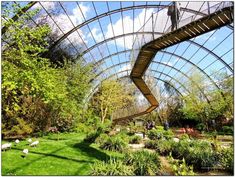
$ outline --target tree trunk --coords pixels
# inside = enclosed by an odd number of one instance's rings
[[[103,124],[106,116],[107,114],[107,112],[108,108],[106,107],[102,116],[102,120],[101,123]]]

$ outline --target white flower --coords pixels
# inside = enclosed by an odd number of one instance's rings
[[[1,146],[2,150],[4,150],[10,148],[11,148],[11,143],[8,143],[4,144]]]
[[[36,141],[32,143],[31,142],[30,146],[35,146],[39,144],[39,141]]]
[[[23,152],[24,154],[28,154],[29,150],[28,152],[28,149],[24,149]]]
[[[178,143],[179,141],[179,139],[177,138],[173,138],[173,141]]]

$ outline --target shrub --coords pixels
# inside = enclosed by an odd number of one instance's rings
[[[173,130],[168,130],[163,132],[163,137],[168,140],[172,139],[174,135],[175,134],[171,131]]]
[[[124,139],[122,140],[128,143],[130,141],[130,137],[127,133],[126,131],[123,131],[119,132],[119,133],[114,136],[116,136],[121,137],[119,138]]]
[[[99,136],[99,132],[97,131],[95,131],[90,133],[84,138],[84,142],[92,143],[95,142],[96,138]]]
[[[110,137],[105,141],[104,140],[103,144],[101,144],[100,148],[103,149],[112,151],[116,151],[123,152],[127,149],[128,145],[126,141],[122,139],[122,137],[117,135],[116,136]]]
[[[196,125],[196,129],[200,131],[204,131],[206,129],[206,125],[203,123],[199,123]]]
[[[233,173],[234,165],[234,150],[233,148],[230,148],[226,149],[221,149],[221,151],[219,151],[219,163],[222,167],[223,169],[232,173]]]
[[[156,143],[155,148],[158,153],[162,155],[169,155],[170,151],[171,153],[174,148],[174,143],[176,143],[172,140],[158,140]]]
[[[185,154],[185,159],[188,164],[193,164],[195,169],[203,169],[212,168],[217,162],[217,156],[215,152],[213,152],[211,145],[209,142],[198,140],[194,140],[196,141],[192,141],[191,147],[188,150],[188,152],[186,156]]]
[[[136,135],[131,137],[130,138],[129,143],[134,144],[139,144],[141,141],[141,137]]]
[[[147,136],[148,134],[149,139],[153,140],[157,140],[163,138],[163,136],[164,128],[163,130],[159,129],[160,130],[155,129],[151,129],[153,130],[148,131]]]
[[[107,162],[101,162],[99,161],[94,163],[91,167],[91,171],[92,171],[90,175],[95,176],[130,176],[134,175],[133,171],[133,167],[132,166],[128,166],[124,164],[123,163],[121,160],[111,159]]]
[[[223,134],[229,135],[233,135],[233,127],[231,126],[223,126],[222,128]]]
[[[169,158],[168,158],[170,162],[172,168],[174,172],[174,175],[181,176],[185,176],[185,175],[189,176],[194,175],[196,174],[193,172],[193,166],[188,166],[186,163],[184,157],[183,160],[179,160],[172,158],[171,154]]]
[[[173,138],[173,134],[174,135],[172,131],[170,130],[165,131],[167,130],[163,130],[165,129],[161,126],[157,126],[157,127],[158,128],[154,129],[151,130],[147,132],[149,133],[147,133],[149,138],[152,140],[163,139],[161,138],[169,139]]]
[[[100,145],[104,142],[107,141],[107,140],[109,137],[107,134],[103,133],[101,134],[96,138],[95,143]]]
[[[11,134],[14,135],[27,135],[31,133],[32,131],[32,129],[30,125],[28,124],[27,123],[27,122],[20,118],[16,118],[16,119],[18,123],[18,125],[13,126],[11,130]]]
[[[210,143],[206,141],[200,140],[189,141],[188,139],[183,139],[185,140],[180,140],[180,142],[174,145],[173,146],[172,153],[173,157],[180,158],[180,159],[184,158],[187,164],[192,165],[194,165],[194,168],[199,169],[207,169],[212,167],[217,164],[218,159],[218,155],[214,152],[213,153],[212,147]]]
[[[138,151],[130,153],[127,153],[124,158],[124,161],[126,165],[130,165],[133,166],[135,175],[158,175],[160,171],[160,162],[159,157],[157,153],[153,153],[146,151],[142,150],[144,151]]]
[[[145,148],[154,149],[156,149],[157,145],[157,141],[155,140],[149,140],[145,142]]]
[[[190,139],[188,135],[189,134],[182,134],[180,137],[181,140],[189,140]]]
[[[190,143],[189,139],[183,139],[185,140],[180,140],[179,143],[175,144],[177,143],[173,144],[172,156],[175,158],[181,158],[185,157],[188,153],[188,149],[190,148],[191,141]]]

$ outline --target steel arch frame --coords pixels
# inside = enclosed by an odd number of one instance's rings
[[[205,71],[195,64],[189,60],[185,58],[174,53],[169,52],[165,51],[159,51],[159,53],[164,53],[170,55],[172,55],[185,61],[186,62],[190,63],[191,65],[195,67],[207,77],[213,84],[218,90],[222,90],[219,87],[214,81]],[[134,51],[130,49],[129,50],[125,50],[117,52],[105,57],[100,60],[99,60],[95,63],[94,64],[95,66],[99,65],[98,66],[102,64],[102,62],[109,58],[110,57],[124,53]],[[102,74],[105,70],[102,70],[101,72],[96,75]],[[135,49],[136,51],[140,49]]]
[[[101,80],[100,83],[104,81],[105,80],[107,80],[115,76],[116,75],[120,74],[121,73],[131,71],[131,69],[126,69],[128,70],[125,70],[118,72],[114,74],[112,74],[109,76]],[[189,94],[191,92],[180,82],[171,76],[167,74],[163,73],[162,74],[167,76],[173,80],[180,85],[181,85],[182,89],[183,87],[185,91],[186,90]],[[100,84],[97,84],[93,90],[97,89],[98,88]],[[161,73],[159,71],[153,70],[154,73]],[[150,76],[152,75],[147,75]]]
[[[160,81],[165,83],[172,87],[181,97],[183,97],[182,93],[177,89],[175,88],[177,87],[175,87],[171,84],[160,78],[155,76],[149,75],[148,76],[159,80],[160,80]],[[129,76],[127,75],[125,76],[123,76],[117,79],[129,78]]]
[[[205,99],[206,99],[208,103],[210,102],[206,95],[205,94],[202,90],[200,86],[199,88],[199,85],[190,79],[186,74],[174,67],[164,63],[153,61],[152,62],[152,63],[156,63],[160,65],[164,65],[165,66],[173,69],[184,76],[185,77],[190,81],[194,83],[199,90],[203,95]],[[129,60],[128,62],[124,62],[113,65],[105,70],[103,71],[107,71],[108,70],[116,67],[123,64],[129,63]],[[160,72],[156,70],[151,69],[147,69],[152,72],[152,71],[154,72],[156,71],[163,74],[163,72]],[[99,77],[100,76],[96,76],[95,78]],[[116,75],[118,74],[116,73],[115,73]]]
[[[99,84],[105,80],[109,80],[108,79],[113,77],[117,74],[123,73],[128,71],[132,71],[130,69],[128,70],[121,71],[115,74],[113,74],[106,78],[101,81],[100,82],[100,83],[95,86],[92,90],[90,94],[89,94],[87,98],[89,98],[86,100],[89,100],[91,96],[95,93],[96,89],[101,85]],[[165,83],[166,83],[176,90],[177,93],[182,97],[183,97],[182,93],[175,87],[173,85],[158,77],[150,75],[147,75],[155,79],[157,79]],[[187,90],[181,83],[176,80],[174,80],[178,83],[180,84],[178,85],[182,85],[180,86],[184,88],[184,90],[186,90],[189,94],[189,90]],[[127,75],[117,78],[120,79],[125,78],[123,77],[129,78],[129,75]],[[172,78],[173,80],[175,79],[170,76],[168,77]]]
[[[229,66],[230,65],[226,63],[223,59],[213,52],[211,51],[207,48],[194,41],[190,40],[184,42],[188,42],[193,44],[199,47],[200,48],[204,48],[202,49],[206,51],[206,52],[211,54],[220,61],[233,73],[233,69]]]
[[[49,48],[49,50],[51,50],[63,40],[78,29],[90,23],[99,19],[107,16],[110,15],[117,13],[126,11],[135,9],[158,8],[164,8],[170,6],[168,5],[136,5],[134,6],[130,6],[113,10],[109,11],[106,12],[94,17],[89,19],[78,25],[74,28],[69,31],[64,35],[52,44]],[[182,11],[184,11],[188,12],[202,16],[208,15],[194,10],[193,9],[185,8],[181,8]]]
[[[152,33],[154,32],[137,32],[133,33],[128,33],[116,36],[111,38],[107,38],[107,39],[95,44],[84,51],[82,52],[82,56],[86,54],[88,52],[89,52],[95,48],[103,44],[103,43],[118,39],[119,38],[120,38],[131,35],[142,34],[154,34]],[[233,70],[224,60],[204,46],[197,43],[191,40],[187,40],[189,41],[184,41],[190,43],[199,47],[205,51],[205,52],[209,53],[222,63],[232,72],[233,72]],[[102,59],[97,61],[97,62],[94,63],[94,65],[99,62],[102,61],[103,57]],[[155,35],[156,33],[159,34],[161,33],[155,32],[154,31]],[[115,55],[111,55],[109,56],[113,56]],[[107,56],[103,58],[109,57]],[[131,50],[133,50],[132,48]],[[138,48],[137,50],[139,50]],[[162,53],[162,50],[161,51]]]

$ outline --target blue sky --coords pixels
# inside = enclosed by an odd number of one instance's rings
[[[153,13],[154,21],[156,18],[156,25],[154,29],[155,32],[162,32],[165,24],[170,25],[170,22],[166,13],[167,9],[163,10],[157,14],[156,8],[148,8],[147,10],[143,9],[138,9],[115,13],[109,16],[105,16],[88,24],[83,26],[73,33],[65,40],[60,45],[61,48],[66,48],[71,41],[76,48],[70,47],[68,50],[72,52],[76,55],[81,46],[85,52],[86,47],[91,47],[97,43],[101,42],[105,39],[109,39],[123,34],[123,27],[124,29],[124,34],[138,31],[151,16]],[[113,10],[130,6],[137,5],[146,5],[145,1],[140,2],[110,2],[82,2],[41,2],[44,8],[49,12],[53,19],[48,18],[48,22],[54,32],[57,29],[58,39],[74,27],[86,21],[109,10]],[[153,64],[151,65],[150,69],[166,73],[182,82],[188,80],[175,70],[165,66],[164,64],[167,64],[181,70],[183,72],[187,75],[191,69],[192,65],[175,56],[170,55],[166,52],[175,54],[190,60],[190,61],[198,66],[210,75],[212,71],[218,70],[224,67],[224,64],[219,61],[211,54],[201,48],[186,41],[179,45],[175,45],[164,50],[166,53],[160,51],[156,56],[154,61],[164,63],[162,64]],[[225,62],[229,64],[233,63],[233,31],[225,26],[215,31],[210,32],[191,40],[214,52],[216,55],[221,56],[230,50],[227,54],[222,57]],[[87,62],[97,61],[111,54],[125,50],[132,50],[133,40],[138,36],[138,42],[142,41],[143,43],[142,36],[147,42],[152,40],[152,34],[141,35],[135,36],[131,35],[113,40],[98,46],[83,56]],[[131,69],[130,64],[131,51],[119,55],[115,55],[106,59],[103,64],[99,66],[101,71],[119,63],[123,63],[123,64],[107,70],[105,74],[100,76],[100,79],[124,70]],[[188,6],[186,2],[182,2],[181,6],[197,10],[201,8],[206,8],[206,3],[202,5],[202,2],[190,2]],[[35,21],[39,22],[46,13],[45,11],[39,3],[32,8],[41,8],[41,10],[37,17],[34,18]],[[145,26],[144,31],[148,32],[152,30],[152,23],[151,19]],[[169,80],[166,75],[155,73],[154,76],[167,80]],[[169,4],[169,2],[155,2],[147,2],[148,5],[153,4]],[[184,18],[183,19],[192,15],[194,15],[186,12],[181,12]],[[20,2],[23,7],[28,2]],[[61,32],[56,25],[57,24],[62,30]],[[231,74],[231,71],[227,70],[228,74]],[[65,15],[64,8],[68,15]],[[139,47],[136,41],[135,45]],[[52,12],[56,10],[56,14]],[[198,52],[194,54],[195,50]],[[174,83],[178,86],[180,84]],[[218,45],[221,41],[222,43]]]

